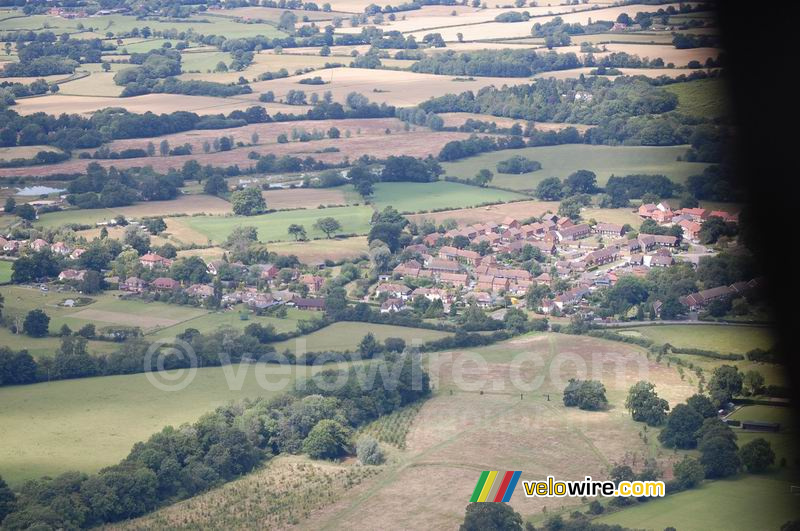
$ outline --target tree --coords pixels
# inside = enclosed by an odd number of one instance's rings
[[[764,392],[765,379],[763,375],[757,371],[753,370],[749,370],[743,377],[743,385],[749,395],[758,395]]]
[[[150,238],[147,233],[134,226],[130,226],[126,228],[123,240],[126,245],[128,245],[137,251],[139,255],[143,255],[147,253],[150,248]]]
[[[290,224],[287,230],[288,234],[294,237],[296,241],[299,240],[306,240],[307,236],[306,230],[303,225],[295,224]]]
[[[42,309],[34,309],[27,314],[23,324],[23,332],[32,337],[45,337],[48,333],[50,319]]]
[[[26,203],[19,205],[15,208],[15,214],[21,218],[28,221],[32,221],[36,219],[36,211],[34,207]]]
[[[247,188],[234,192],[231,196],[231,201],[234,213],[238,215],[249,216],[259,214],[265,211],[267,207],[264,199],[260,191],[256,188]]]
[[[580,219],[580,210],[583,203],[574,196],[570,196],[562,200],[558,209],[558,216],[567,217],[573,220],[576,220]]]
[[[364,358],[371,358],[380,351],[380,345],[373,334],[369,331],[362,339],[359,344],[358,349]]]
[[[167,156],[169,153],[170,148],[169,146],[169,142],[165,139],[160,142],[159,147],[159,152],[161,156]]]
[[[684,456],[682,460],[673,464],[673,474],[675,479],[683,488],[688,489],[695,487],[704,479],[705,475],[702,464],[698,460],[688,456]]]
[[[475,183],[481,186],[487,186],[493,178],[493,174],[490,170],[483,168],[478,172],[474,178]]]
[[[717,410],[714,406],[709,398],[704,395],[696,394],[686,400],[688,406],[689,406],[699,413],[704,419],[711,418],[716,418],[717,414]]]
[[[727,365],[723,365],[714,369],[708,387],[713,403],[718,407],[722,407],[728,403],[732,397],[741,393],[743,382],[743,377],[736,366]]]
[[[0,523],[9,514],[14,511],[16,504],[16,497],[13,491],[8,486],[0,475]]]
[[[53,361],[53,376],[62,379],[77,378],[95,375],[98,371],[97,360],[88,353],[87,348],[88,343],[86,338],[79,336],[69,336],[62,338],[60,348],[56,351]]]
[[[221,174],[215,173],[209,177],[206,181],[204,185],[204,192],[210,195],[216,195],[218,196],[222,194],[227,193],[228,189],[227,182]]]
[[[332,234],[341,230],[341,224],[335,218],[331,217],[325,217],[317,220],[314,225],[315,228],[325,233],[329,240],[332,236]]]
[[[570,407],[578,407],[583,410],[587,410],[594,411],[604,409],[607,405],[607,399],[605,395],[605,388],[601,382],[594,380],[582,380],[570,379],[563,393],[563,401],[565,406]]]
[[[515,511],[510,506],[505,503],[488,503],[472,502],[466,508],[466,512],[464,521],[460,527],[460,531],[522,531],[523,527],[523,521],[521,515]]]
[[[587,170],[578,170],[567,177],[564,182],[564,191],[567,196],[579,194],[592,194],[597,191],[596,178],[595,173]]]
[[[667,417],[665,426],[658,436],[660,442],[665,446],[669,448],[689,449],[694,448],[697,444],[695,434],[703,423],[703,418],[697,411],[685,404],[678,404],[670,413]]]
[[[626,409],[631,412],[634,421],[645,422],[651,426],[657,426],[662,424],[666,419],[669,408],[669,404],[666,400],[659,398],[655,391],[655,385],[646,381],[640,381],[631,387],[625,405]]]
[[[309,433],[303,444],[303,451],[308,454],[311,458],[318,459],[334,459],[342,456],[346,454],[348,450],[351,433],[350,429],[334,420],[328,419],[323,419],[318,422]]]
[[[660,315],[661,320],[675,320],[686,314],[686,307],[682,304],[679,301],[676,297],[667,297],[661,306]]]
[[[761,473],[766,471],[775,461],[775,454],[771,447],[770,443],[763,438],[757,438],[743,445],[739,452],[739,457],[743,466],[751,473]]]
[[[713,479],[725,477],[733,475],[737,473],[741,464],[737,451],[737,445],[731,440],[721,436],[715,436],[704,440],[699,446],[701,454],[700,461],[704,468],[706,478]]]
[[[5,203],[4,208],[4,212],[10,214],[14,212],[16,207],[16,202],[14,198],[12,197],[8,197]]]
[[[379,465],[383,463],[385,457],[377,441],[373,438],[368,436],[364,436],[357,442],[356,449],[356,454],[360,462],[364,465]]]
[[[83,280],[79,283],[78,288],[83,294],[91,294],[100,292],[103,288],[103,281],[99,272],[92,269],[90,269],[85,272]]]

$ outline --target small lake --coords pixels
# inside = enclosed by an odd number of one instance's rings
[[[60,193],[65,191],[65,189],[61,189],[45,186],[31,186],[19,189],[18,190],[17,195],[24,196],[34,196],[47,195],[56,193]]]

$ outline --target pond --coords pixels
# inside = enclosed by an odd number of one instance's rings
[[[18,189],[17,195],[22,196],[33,196],[48,195],[56,193],[61,193],[65,191],[65,189],[61,189],[45,186],[29,186],[24,188]]]

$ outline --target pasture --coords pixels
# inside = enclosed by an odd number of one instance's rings
[[[445,208],[453,208],[472,207],[485,203],[503,202],[523,199],[527,196],[502,190],[472,186],[453,182],[438,181],[433,183],[391,182],[377,183],[374,187],[374,195],[371,200],[377,209],[381,210],[387,206],[392,206],[401,212],[413,212],[428,211]]]
[[[196,329],[202,333],[208,333],[213,332],[222,327],[228,327],[238,330],[243,330],[247,325],[254,323],[273,326],[277,332],[281,333],[295,331],[299,321],[313,318],[313,312],[294,309],[289,310],[286,318],[281,318],[269,316],[258,316],[249,312],[246,308],[236,306],[236,308],[219,312],[206,313],[169,327],[158,330],[149,335],[154,338],[163,339],[173,338],[190,328]],[[247,319],[242,319],[243,314]]]
[[[287,232],[288,226],[292,224],[304,225],[309,238],[324,238],[325,234],[312,226],[319,218],[332,217],[338,220],[342,226],[341,234],[364,234],[368,233],[372,210],[365,206],[352,206],[347,207],[285,211],[249,217],[237,216],[198,216],[182,218],[172,218],[169,224],[170,232],[173,225],[182,225],[216,243],[223,242],[233,229],[238,226],[253,226],[257,228],[260,241],[284,241],[294,239]]]
[[[13,262],[5,260],[1,260],[0,263],[0,284],[5,284],[11,281],[12,268]]]
[[[775,342],[775,338],[770,328],[753,326],[695,325],[656,325],[631,328],[630,331],[653,340],[659,344],[668,343],[677,347],[688,347],[725,353],[744,354],[755,348],[767,349],[773,346]]]
[[[312,188],[278,189],[264,191],[262,194],[269,208],[279,210],[283,209],[310,208],[316,208],[320,206],[339,206],[351,203],[350,199],[355,198],[355,194],[344,186],[339,187],[318,189]]]
[[[32,146],[24,146],[0,147],[0,161],[8,161],[14,159],[29,159],[34,157],[39,151],[61,152],[61,149],[52,146],[44,145],[34,145]]]
[[[493,184],[499,186],[520,190],[532,190],[545,178],[555,176],[564,179],[570,174],[580,169],[589,169],[597,174],[598,184],[603,185],[611,175],[648,174],[662,174],[677,182],[683,182],[691,175],[702,173],[707,164],[700,163],[678,162],[676,158],[685,154],[687,146],[654,147],[636,146],[609,146],[578,144],[536,147],[486,153],[454,162],[442,163],[446,175],[462,178],[472,178],[478,170],[485,168],[495,172]],[[510,158],[514,154],[541,162],[543,168],[535,172],[517,175],[495,173],[497,162]]]
[[[50,336],[42,338],[33,338],[23,334],[14,334],[7,328],[4,327],[0,329],[0,345],[7,347],[13,350],[26,350],[34,359],[51,358],[59,348],[61,343],[61,338]],[[87,350],[90,354],[107,354],[116,350],[120,344],[106,341],[88,341]]]
[[[796,502],[796,498],[789,490],[789,482],[766,476],[755,476],[751,475],[729,480],[721,480],[705,483],[697,488],[636,506],[599,518],[599,522],[629,528],[659,530],[669,526],[679,529],[700,529],[712,531],[727,531],[731,529],[778,529],[786,522],[800,517],[800,507]]]
[[[10,483],[16,485],[27,479],[74,470],[90,473],[116,463],[126,456],[134,443],[145,440],[165,426],[176,426],[197,420],[200,416],[230,401],[259,397],[269,397],[288,391],[295,376],[308,374],[311,369],[304,367],[293,368],[289,377],[271,365],[241,365],[198,369],[195,378],[185,389],[178,391],[162,391],[152,385],[145,374],[100,377],[0,388],[0,423],[3,427],[3,443],[0,447],[0,474]],[[256,370],[261,370],[273,385],[262,388],[256,376]],[[241,382],[233,376],[244,372]],[[278,385],[282,378],[286,385]]]
[[[728,96],[723,81],[718,79],[706,79],[682,83],[678,83],[666,86],[665,90],[678,95],[678,111],[688,114],[712,118],[723,116],[728,112]]]
[[[481,223],[500,220],[508,216],[521,220],[531,217],[538,217],[547,212],[557,212],[559,202],[536,201],[532,200],[486,206],[482,207],[450,210],[432,213],[416,214],[407,216],[409,219],[418,223],[424,220],[433,220],[437,225],[446,220],[453,220],[462,225]]]
[[[361,236],[339,239],[322,239],[303,241],[294,241],[276,242],[269,245],[269,250],[284,255],[296,255],[301,262],[311,264],[320,263],[330,259],[335,261],[368,256],[368,247],[366,237]]]
[[[339,352],[349,350],[356,350],[358,345],[367,332],[371,332],[379,342],[389,337],[402,338],[410,345],[415,341],[424,342],[441,338],[451,335],[447,332],[390,325],[357,323],[353,322],[336,322],[324,328],[301,337],[273,344],[277,351],[281,352],[287,349],[293,352],[304,349],[306,352],[331,351]]]

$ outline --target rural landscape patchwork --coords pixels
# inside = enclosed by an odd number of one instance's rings
[[[420,529],[585,531],[662,530],[800,530],[800,455],[782,343],[778,342],[746,193],[733,181],[730,142],[738,132],[726,83],[729,69],[713,3],[648,0],[387,0],[384,6],[362,0],[0,0],[0,529]],[[528,487],[549,477],[562,481],[659,482],[664,496],[543,495]]]

